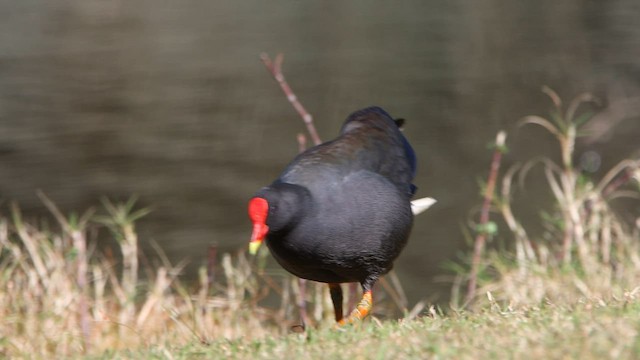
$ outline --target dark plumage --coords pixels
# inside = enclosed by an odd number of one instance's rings
[[[412,184],[416,166],[416,157],[409,143],[399,130],[400,122],[396,123],[385,111],[377,107],[371,107],[353,113],[346,119],[338,138],[307,150],[296,157],[272,184],[260,190],[250,202],[250,216],[254,224],[253,242],[258,244],[265,231],[267,245],[275,258],[286,270],[301,278],[329,283],[338,321],[342,320],[341,290],[338,283],[359,281],[368,300],[364,299],[346,321],[351,322],[366,316],[371,306],[371,289],[376,280],[391,269],[394,261],[406,243],[411,229],[413,217],[410,206],[410,200],[416,188]]]

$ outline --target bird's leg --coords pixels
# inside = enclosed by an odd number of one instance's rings
[[[346,319],[339,321],[340,325],[349,324],[360,321],[368,315],[372,308],[373,303],[372,300],[372,291],[368,289],[363,295],[363,297],[354,310],[350,314]]]
[[[372,289],[374,281],[366,281],[362,283],[363,291],[363,296],[359,303],[357,304],[355,308],[346,319],[339,321],[339,325],[350,324],[361,321],[363,319],[369,314],[372,308],[373,303],[372,294]]]
[[[342,289],[339,283],[330,283],[328,284],[330,291],[331,298],[333,305],[336,322],[339,322],[343,320],[343,294]]]

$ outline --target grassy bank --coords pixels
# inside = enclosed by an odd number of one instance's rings
[[[175,346],[168,344],[138,351],[110,353],[103,357],[175,359],[297,359],[301,358],[332,359],[503,359],[517,358],[538,359],[637,359],[640,355],[640,305],[635,294],[626,293],[612,299],[595,301],[581,300],[572,305],[545,304],[541,307],[525,308],[517,310],[488,301],[483,302],[481,312],[454,314],[446,316],[433,315],[406,322],[389,321],[381,323],[371,321],[356,329],[348,331],[336,331],[329,329],[311,330],[304,334],[292,334],[285,336],[268,336],[259,340],[219,340],[207,345],[193,344],[186,346]]]

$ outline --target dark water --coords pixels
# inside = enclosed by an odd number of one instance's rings
[[[417,220],[410,244],[395,266],[413,300],[434,294],[433,281],[443,260],[452,259],[465,242],[461,231],[473,206],[479,203],[477,179],[487,171],[490,154],[486,147],[500,128],[509,130],[507,165],[533,156],[557,153],[555,142],[540,129],[515,129],[518,118],[531,113],[546,115],[551,105],[539,89],[547,84],[567,99],[586,90],[602,97],[605,112],[596,119],[596,132],[581,143],[578,153],[593,149],[608,166],[638,150],[640,95],[640,4],[636,1],[463,1],[347,2],[177,1],[30,0],[0,2],[0,198],[19,201],[26,213],[40,214],[43,208],[34,191],[41,188],[66,211],[86,209],[104,195],[121,200],[138,193],[141,205],[155,209],[140,225],[142,241],[157,240],[173,259],[190,258],[195,265],[203,262],[208,244],[217,243],[226,251],[246,245],[250,231],[245,212],[246,201],[256,189],[272,181],[297,151],[296,134],[304,130],[301,122],[257,57],[261,51],[286,53],[284,72],[299,97],[315,117],[319,133],[325,140],[335,136],[343,119],[352,111],[374,103],[409,121],[405,132],[419,154],[418,195],[438,198],[439,204]],[[544,198],[543,184],[528,183],[533,199]],[[525,207],[521,213],[525,221],[535,222],[538,213]]]

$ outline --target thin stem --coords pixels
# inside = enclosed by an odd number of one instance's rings
[[[299,100],[287,82],[281,70],[282,63],[284,58],[283,54],[276,55],[275,61],[272,61],[268,54],[262,53],[260,57],[264,64],[278,83],[291,104],[301,117],[306,126],[314,145],[318,145],[322,142],[317,132],[314,124],[312,115],[308,112]]]
[[[495,150],[493,154],[482,207],[481,209],[479,226],[486,228],[489,218],[490,207],[493,199],[499,169],[504,150],[504,146],[506,138],[506,132],[500,131],[497,135],[496,139]],[[474,250],[472,259],[470,277],[467,290],[466,303],[470,303],[475,296],[477,287],[477,278],[479,270],[482,253],[485,247],[487,235],[487,231],[480,231],[475,238]]]

